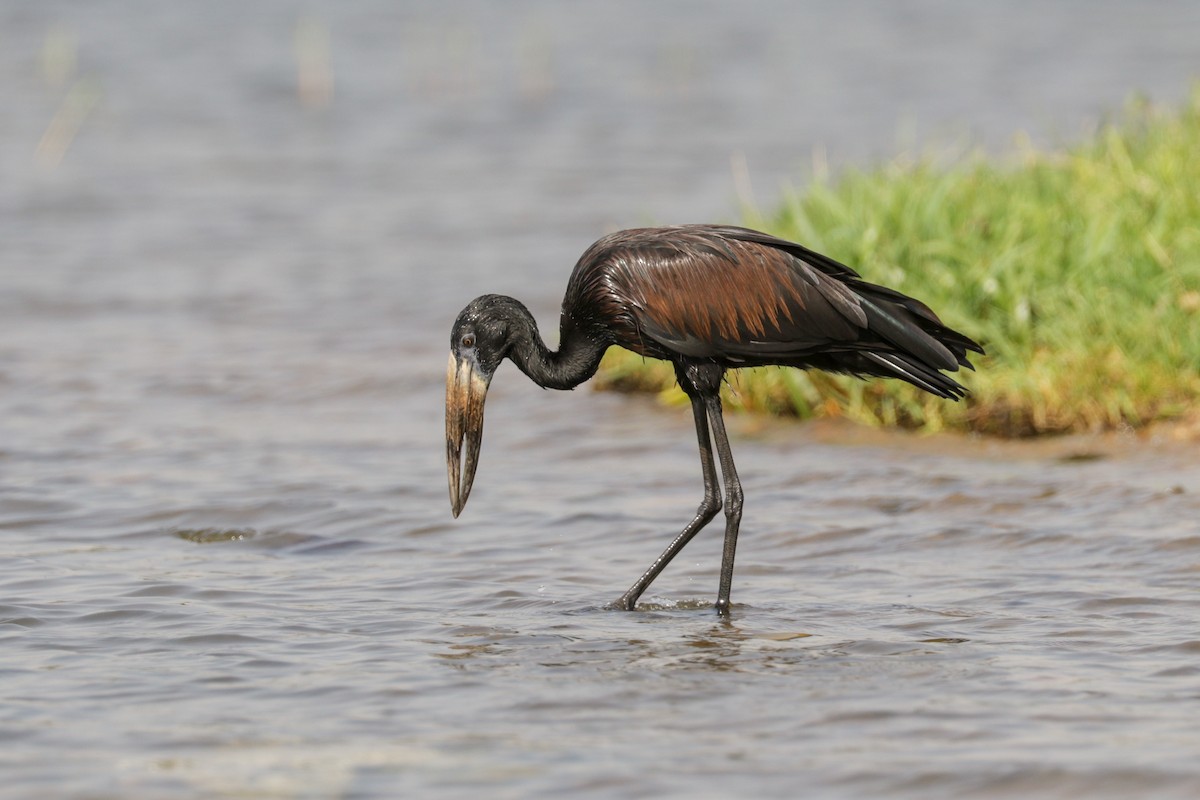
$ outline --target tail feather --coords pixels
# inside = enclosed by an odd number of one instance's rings
[[[901,306],[891,304],[877,303],[865,296],[860,302],[867,315],[867,328],[903,352],[908,353],[935,368],[954,371],[958,368],[959,360],[944,344],[924,329],[911,314]]]
[[[860,281],[854,283],[868,316],[868,328],[895,351],[871,351],[862,353],[873,363],[889,368],[887,374],[893,375],[940,396],[955,399],[966,395],[966,391],[961,385],[941,374],[940,370],[955,372],[961,367],[975,370],[968,358],[968,352],[983,354],[984,350],[977,342],[945,325],[930,308],[918,300],[891,289]]]
[[[957,400],[966,396],[967,390],[962,385],[914,357],[904,353],[893,353],[866,351],[860,355],[882,368],[880,374],[901,379],[934,395],[948,399]]]

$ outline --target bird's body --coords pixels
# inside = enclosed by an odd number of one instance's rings
[[[531,314],[517,301],[497,294],[478,297],[458,316],[452,333],[447,402],[448,460],[453,511],[457,517],[469,494],[481,438],[483,398],[496,367],[506,356],[542,387],[569,389],[593,376],[607,347],[618,345],[645,356],[671,361],[694,410],[705,482],[705,498],[692,522],[618,603],[628,610],[665,565],[722,507],[709,434],[714,438],[725,481],[726,538],[717,610],[727,612],[742,495],[721,416],[719,388],[726,369],[764,365],[777,365],[902,379],[940,397],[956,399],[966,394],[962,386],[941,373],[969,366],[967,351],[984,352],[974,341],[946,327],[925,304],[897,292],[862,280],[854,270],[800,245],[742,227],[691,225],[618,231],[600,239],[581,256],[569,280],[562,307],[559,350],[552,352],[542,342]],[[466,471],[459,470],[464,438],[467,446]]]

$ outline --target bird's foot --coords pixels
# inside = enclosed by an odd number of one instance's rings
[[[618,610],[629,611],[634,611],[636,606],[637,597],[626,594],[622,596],[612,604],[612,607]]]

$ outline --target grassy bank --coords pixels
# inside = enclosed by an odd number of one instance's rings
[[[938,400],[896,380],[863,382],[826,374],[771,368],[731,373],[728,406],[802,416],[843,416],[867,423],[1023,435],[1136,426],[1180,415],[1200,406],[1200,108],[1200,84],[1181,108],[1166,110],[1138,101],[1084,142],[1063,151],[1037,152],[1027,147],[1001,160],[974,156],[948,166],[901,160],[869,171],[845,171],[832,182],[817,180],[770,215],[749,215],[748,224],[806,244],[858,269],[869,280],[887,285],[926,301],[947,323],[983,343],[989,354],[976,360],[977,371],[960,376],[973,395],[960,404]],[[613,348],[603,365],[600,379],[608,387],[676,392],[670,368]]]

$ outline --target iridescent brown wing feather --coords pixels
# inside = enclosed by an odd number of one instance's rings
[[[681,226],[622,231],[601,239],[586,252],[575,269],[564,304],[564,324],[602,325],[617,344],[648,356],[677,360],[682,358],[715,361],[730,367],[776,364],[901,378],[941,396],[961,396],[963,388],[938,372],[968,366],[966,351],[983,352],[976,343],[944,326],[927,306],[898,292],[863,281],[854,270],[802,246],[755,231],[732,226]]]

